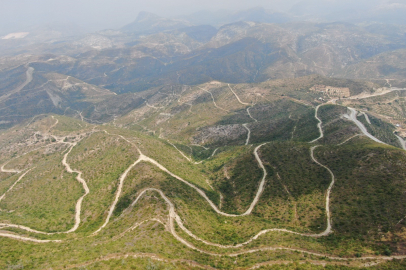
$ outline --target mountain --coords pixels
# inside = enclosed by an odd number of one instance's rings
[[[191,26],[191,24],[185,21],[180,20],[170,19],[164,18],[148,12],[140,12],[137,17],[135,21],[121,28],[122,31],[129,32],[133,34],[141,35],[152,34],[160,32],[174,30]]]
[[[96,86],[88,84],[82,81],[67,75],[52,73],[43,74],[39,73],[32,66],[21,66],[6,72],[0,82],[1,94],[0,98],[1,116],[2,127],[12,126],[33,115],[48,113],[54,113],[66,115],[76,115],[81,116],[80,111],[96,103],[113,96],[114,93]],[[10,80],[11,74],[15,80]],[[4,90],[12,88],[11,92]]]
[[[369,21],[333,20],[350,16],[361,2],[343,8],[343,3],[311,0],[300,3],[287,15],[258,8],[238,12],[202,13],[189,21],[165,18],[149,13],[140,13],[134,22],[122,28],[76,34],[56,27],[43,30],[11,33],[0,43],[0,269],[292,269],[377,270],[406,268],[406,171],[406,26]],[[331,5],[324,9],[335,14],[317,14],[321,5]],[[374,11],[368,4],[362,17]]]
[[[282,13],[278,12],[274,12],[269,10],[267,10],[261,7],[257,7],[257,8],[250,9],[242,11],[237,12],[226,19],[230,22],[229,23],[241,21],[251,21],[261,23],[285,23],[290,21],[293,19],[287,14]]]
[[[198,25],[205,24],[209,24],[214,26],[219,27],[226,24],[229,24],[241,21],[251,21],[261,23],[284,23],[294,20],[289,14],[268,10],[261,7],[257,7],[255,8],[249,9],[236,12],[231,12],[226,10],[214,11],[200,11],[192,14],[188,16],[183,16],[179,18],[189,21],[194,24]]]
[[[389,54],[406,48],[405,27],[379,24],[356,25],[348,23],[297,23],[275,24],[248,22],[239,22],[225,25],[217,29],[210,26],[191,26],[139,37],[120,31],[108,30],[80,37],[75,40],[35,46],[23,50],[43,57],[32,65],[38,72],[53,72],[64,74],[117,93],[139,92],[165,84],[198,84],[214,80],[236,83],[262,82],[269,79],[292,78],[316,74],[346,78],[353,78],[357,72],[347,72],[351,67],[370,62],[375,56]],[[3,68],[8,69],[7,63]]]
[[[299,18],[314,21],[332,22],[336,21],[356,23],[369,22],[375,22],[387,24],[396,24],[405,25],[406,23],[403,15],[406,9],[406,5],[401,1],[367,1],[363,0],[357,1],[333,1],[311,0],[305,0],[297,3],[290,9],[289,13]]]
[[[209,41],[216,35],[218,30],[214,27],[210,25],[201,25],[197,26],[192,26],[184,28],[182,28],[176,31],[176,32],[183,33],[187,34],[190,37],[201,43],[205,43]]]

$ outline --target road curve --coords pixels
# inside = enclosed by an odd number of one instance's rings
[[[229,83],[228,86],[231,91],[235,96],[240,104],[245,105],[251,105],[251,104],[243,102],[242,102],[238,96],[233,90],[230,85]]]
[[[26,226],[4,223],[0,223],[0,226],[12,228],[16,228],[24,230],[30,232],[40,234],[48,235],[52,235],[64,233],[71,233],[77,230],[80,224],[81,220],[80,218],[81,214],[81,208],[84,197],[88,195],[90,191],[85,181],[82,177],[82,171],[72,170],[70,166],[67,162],[67,158],[71,151],[76,146],[77,142],[76,143],[62,142],[71,146],[68,152],[64,156],[62,163],[65,167],[66,171],[69,173],[77,173],[76,180],[81,183],[86,193],[81,197],[79,199],[76,204],[75,209],[75,223],[73,227],[69,230],[65,232],[61,232],[49,233],[32,229]],[[24,175],[20,176],[19,180],[16,181],[18,182],[26,173],[30,172],[28,170]],[[3,194],[2,198],[5,196]]]
[[[112,204],[109,211],[108,215],[105,221],[101,227],[92,234],[93,235],[95,235],[101,231],[108,223],[114,211],[116,204],[117,204],[122,191],[122,186],[123,188],[124,181],[128,174],[139,162],[143,161],[143,160],[140,156],[140,158],[127,168],[125,172],[120,176],[119,180],[119,184],[118,189],[116,194],[115,199]]]
[[[330,206],[330,195],[335,182],[335,177],[331,170],[317,161],[314,156],[314,151],[318,146],[311,147],[311,158],[315,163],[329,171],[331,175],[332,179],[326,194],[326,206],[327,226],[326,230],[318,234],[307,234],[294,232],[289,230],[276,228],[263,230],[247,241],[246,242],[234,245],[221,245],[204,240],[196,236],[185,227],[173,204],[164,194],[161,190],[154,188],[148,188],[142,191],[133,202],[130,207],[133,207],[148,190],[160,193],[161,197],[166,201],[170,208],[170,212],[169,216],[170,226],[174,226],[172,220],[176,221],[180,228],[191,237],[208,245],[215,246],[222,248],[238,248],[248,244],[257,239],[262,235],[271,232],[283,232],[310,237],[319,237],[328,235],[332,232]],[[136,161],[138,162],[141,160],[152,163],[172,176],[192,187],[201,194],[217,213],[226,216],[242,216],[251,213],[258,201],[263,191],[266,175],[266,170],[258,154],[258,150],[264,143],[255,149],[254,153],[257,160],[264,172],[264,175],[262,179],[257,193],[249,209],[243,215],[232,215],[219,211],[215,205],[211,202],[203,192],[192,184],[173,174],[154,160],[141,154],[141,157]],[[173,228],[169,228],[174,237],[189,247],[195,249],[197,249],[189,243],[185,243],[185,240],[180,238],[176,233]]]
[[[84,197],[86,197],[90,192],[86,182],[82,177],[82,171],[72,170],[70,166],[67,162],[67,158],[70,153],[72,150],[76,145],[76,143],[72,143],[71,147],[67,153],[64,156],[62,163],[65,167],[67,172],[72,174],[73,173],[77,173],[77,174],[76,178],[79,183],[81,183],[85,191],[85,193],[77,202],[75,209],[75,223],[74,227],[66,232],[64,233],[69,233],[73,232],[77,230],[80,224],[81,220],[80,215],[81,217],[81,207]]]
[[[243,243],[235,245],[225,245],[215,244],[201,239],[194,235],[188,230],[184,226],[179,216],[176,212],[174,205],[165,195],[161,190],[154,188],[147,188],[140,192],[129,208],[124,211],[123,214],[127,212],[145,195],[147,191],[154,191],[160,194],[160,195],[169,206],[168,224],[165,226],[172,235],[179,241],[188,247],[202,253],[214,256],[221,256],[236,257],[245,254],[250,254],[262,251],[273,251],[282,250],[293,251],[318,257],[324,257],[333,260],[341,261],[358,260],[374,260],[385,261],[395,259],[402,259],[406,258],[406,255],[396,256],[368,256],[357,258],[344,258],[296,248],[282,247],[264,247],[251,249],[233,253],[223,254],[208,252],[198,248],[181,237],[177,234],[174,225],[174,221],[178,224],[180,228],[193,238],[206,244],[209,245],[227,249],[230,248],[239,248],[255,240],[262,234],[272,231],[278,231],[291,233],[290,231],[282,229],[275,229],[265,230],[249,240]],[[120,235],[122,236],[127,232],[145,222],[144,221],[137,223]],[[320,166],[324,166],[316,161]],[[313,235],[304,235],[308,237]],[[294,234],[303,235],[299,233]]]
[[[141,161],[148,162],[156,166],[163,171],[194,189],[206,200],[216,213],[224,216],[233,217],[245,216],[250,214],[255,206],[258,202],[261,195],[263,191],[267,174],[267,172],[260,158],[259,159],[258,151],[262,146],[266,144],[266,143],[260,145],[255,148],[254,153],[256,159],[259,165],[263,171],[263,176],[261,180],[255,197],[249,208],[244,213],[239,215],[233,214],[229,214],[221,211],[207,196],[204,191],[199,188],[193,184],[176,175],[163,166],[155,160],[143,154],[137,146],[137,149],[140,155],[136,162],[127,169],[128,171]],[[110,212],[114,211],[114,207],[116,203],[121,194],[121,190],[119,187],[116,197],[115,201],[110,209]],[[120,179],[120,186],[122,184],[128,172],[124,173]],[[102,227],[108,224],[107,218],[105,222]],[[102,228],[100,228],[94,233],[98,233]]]
[[[20,173],[21,171],[13,169],[7,169],[3,168],[11,161],[9,161],[7,162],[0,167],[0,171],[4,173]]]
[[[258,120],[253,117],[250,112],[250,109],[253,107],[248,107],[246,111],[247,111],[247,113],[251,119],[252,119],[256,122],[258,122]]]
[[[332,171],[326,166],[317,161],[314,156],[314,151],[317,147],[321,146],[319,145],[311,148],[311,157],[314,162],[320,166],[324,168],[330,173],[332,180],[327,190],[326,197],[326,204],[325,202],[327,221],[327,227],[325,231],[319,234],[315,234],[312,236],[317,236],[317,237],[321,236],[325,236],[329,235],[332,231],[331,222],[330,201],[330,199],[331,191],[334,185],[335,181],[335,177]]]
[[[248,132],[246,141],[245,145],[248,145],[250,140],[251,131],[248,127],[248,125],[247,127],[248,123],[246,123],[242,125]]]
[[[322,127],[322,121],[318,116],[318,112],[319,108],[324,104],[321,104],[317,106],[315,110],[315,117],[318,121],[319,123],[317,125],[318,128],[320,133],[320,136],[309,143],[313,143],[324,137],[324,135]]]
[[[224,216],[233,217],[245,216],[251,214],[259,199],[264,189],[267,172],[259,156],[258,151],[265,143],[256,147],[254,151],[254,155],[259,165],[263,171],[263,176],[261,180],[255,197],[250,206],[245,213],[238,215],[225,213],[219,210],[215,204],[208,198],[204,191],[203,191],[194,185],[174,174],[156,161],[144,155],[137,146],[133,144],[137,149],[140,154],[139,158],[121,175],[119,185],[115,199],[110,208],[109,213],[103,225],[95,232],[92,234],[94,235],[101,231],[108,223],[111,217],[122,191],[123,184],[127,175],[132,168],[142,161],[151,163],[178,180],[186,184],[194,189],[206,200],[216,213]],[[180,217],[176,213],[175,208],[168,198],[166,198],[162,191],[155,189],[147,189],[150,190],[154,190],[160,193],[170,207],[170,223],[172,228],[171,231],[175,238],[189,247],[195,249],[195,247],[178,236],[175,231],[173,225],[173,221],[176,221],[181,228],[189,235],[195,239],[203,242],[206,244],[216,246],[223,248],[238,248],[251,242],[263,234],[273,231],[285,232],[305,236],[318,237],[327,235],[331,233],[330,210],[329,210],[331,190],[334,184],[334,176],[330,169],[318,162],[314,157],[313,152],[319,146],[311,147],[311,154],[312,160],[329,171],[332,176],[332,181],[327,191],[326,202],[327,221],[328,225],[325,231],[319,234],[304,234],[291,231],[284,229],[270,229],[262,231],[244,243],[232,246],[221,245],[209,242],[199,238],[185,228]],[[72,170],[65,160],[76,144],[71,143],[71,147],[64,157],[64,161],[63,162],[68,172],[72,173],[75,172],[79,174],[77,178],[79,182],[83,181],[84,187],[88,187],[81,177],[81,172]],[[77,204],[76,221],[74,228],[73,228],[66,233],[75,231],[79,225],[80,221],[80,212],[81,202],[89,191],[88,188],[85,188],[86,193]],[[7,224],[0,224],[0,226],[19,228],[32,232],[50,235],[56,233],[46,233],[37,231],[23,226]],[[132,205],[133,206],[145,192],[144,190],[134,202]],[[129,142],[126,138],[119,136]]]
[[[356,116],[357,116],[357,111],[353,108],[348,107],[348,109],[350,112],[349,119],[354,122],[364,135],[365,135],[369,138],[376,142],[387,145],[387,144],[381,141],[369,133],[364,125],[358,120]]]
[[[234,214],[230,214],[220,211],[217,207],[207,196],[204,191],[198,188],[198,187],[191,183],[174,174],[167,169],[163,166],[153,159],[146,156],[141,153],[140,159],[144,161],[149,162],[156,166],[163,171],[194,189],[208,202],[215,212],[224,216],[233,217],[245,216],[250,214],[257,203],[263,191],[267,174],[266,170],[260,158],[259,159],[258,151],[262,146],[266,144],[266,143],[260,145],[255,148],[254,153],[256,159],[259,165],[263,171],[263,176],[261,180],[255,197],[249,208],[247,209],[245,213],[238,215]]]
[[[395,135],[398,139],[400,144],[401,145],[403,150],[406,150],[406,144],[405,140],[401,137],[395,134]]]
[[[231,112],[230,111],[222,108],[218,106],[216,102],[215,101],[213,94],[209,91],[200,87],[199,87],[200,89],[210,94],[211,97],[213,102],[214,106],[219,109],[227,112]]]

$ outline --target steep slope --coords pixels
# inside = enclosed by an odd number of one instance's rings
[[[116,95],[110,91],[84,82],[68,76],[55,73],[39,74],[36,69],[30,66],[25,66],[25,68],[20,67],[11,71],[15,73],[16,79],[19,77],[20,81],[13,84],[14,89],[6,91],[0,96],[0,110],[2,111],[1,124],[3,127],[13,125],[20,122],[24,119],[40,114],[53,112],[53,113],[74,115],[76,114],[80,115],[80,111],[92,104],[97,103],[107,98]],[[2,77],[8,90],[14,80],[7,80],[10,71],[2,73]],[[25,70],[24,74],[18,73]],[[23,76],[25,80],[21,82]]]

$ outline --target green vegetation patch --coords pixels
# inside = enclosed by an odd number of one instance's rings
[[[116,193],[120,177],[128,167],[138,159],[139,155],[136,149],[130,144],[119,137],[114,135],[109,135],[103,132],[98,132],[83,140],[74,147],[67,160],[72,168],[83,172],[82,176],[85,180],[90,190],[90,192],[83,201],[82,230],[87,231],[95,231],[105,217]]]
[[[0,203],[0,208],[12,212],[0,212],[0,219],[5,221],[7,220],[13,223],[27,226],[42,231],[48,232],[67,231],[73,227],[76,201],[82,196],[84,192],[81,184],[75,179],[75,175],[67,173],[61,163],[62,157],[62,153],[55,153],[42,160],[29,172],[20,181],[5,197]],[[15,181],[21,174],[12,177]]]
[[[327,170],[312,161],[310,155],[310,147],[308,144],[288,142],[275,142],[263,146],[260,151],[260,155],[267,169],[269,175],[267,180],[266,187],[260,199],[260,201],[254,213],[263,218],[274,222],[283,226],[294,228],[296,230],[312,232],[320,232],[324,230],[326,226],[325,203],[325,193],[332,180],[330,175]]]
[[[331,146],[318,149],[315,154],[316,158],[331,169],[337,178],[332,191],[331,204],[334,231],[340,235],[370,240],[379,240],[387,232],[395,230],[404,223],[399,224],[406,211],[406,198],[404,194],[406,187],[405,179],[406,175],[404,168],[406,164],[406,152],[377,144],[362,138],[357,138],[341,146],[335,147]]]

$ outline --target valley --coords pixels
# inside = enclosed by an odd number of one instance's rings
[[[192,16],[166,18],[142,11],[133,22],[120,28],[80,34],[69,28],[52,26],[5,34],[0,44],[0,269],[10,269],[332,269],[343,270],[366,269],[377,270],[406,268],[406,144],[405,26],[373,22],[324,21],[310,20],[293,8],[289,15],[257,8],[243,12],[218,14],[206,12]],[[209,13],[217,24],[195,24]]]

